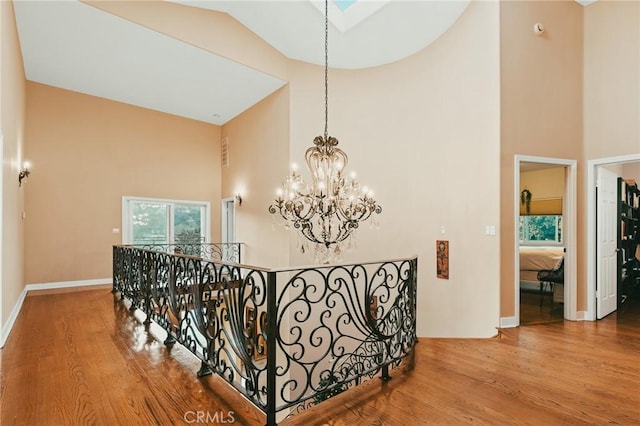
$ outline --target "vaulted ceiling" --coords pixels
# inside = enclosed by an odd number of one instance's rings
[[[15,0],[14,5],[26,76],[28,80],[219,125],[223,124],[284,85],[286,81],[190,44],[80,1],[37,1]],[[338,1],[330,0],[329,63],[331,67],[346,68],[372,67],[396,61],[419,51],[442,35],[463,13],[471,0],[437,1]],[[174,0],[183,6],[227,13],[288,58],[318,64],[324,64],[324,2],[313,0],[279,1],[192,1]]]

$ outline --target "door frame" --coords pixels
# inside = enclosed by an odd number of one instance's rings
[[[3,183],[4,171],[4,137],[3,132],[0,128],[0,164],[3,165],[0,169],[0,244],[0,348],[4,347],[5,342],[9,332],[10,328],[7,328],[7,335],[4,334],[5,328],[2,322],[2,312],[4,287],[3,278],[3,224],[4,196],[3,188],[4,182]],[[9,317],[7,324],[12,320]]]
[[[576,251],[577,245],[576,241],[577,231],[577,160],[521,155],[514,155],[514,162],[514,292],[515,314],[515,325],[520,326],[520,289],[519,224],[520,208],[519,204],[520,192],[520,175],[521,163],[526,162],[545,164],[551,164],[565,167],[565,186],[563,200],[563,244],[566,249],[564,265],[564,318],[570,320],[577,320],[577,255]]]
[[[596,195],[596,226],[595,230],[596,244],[596,266],[595,264],[597,295],[601,296],[596,299],[596,318],[601,319],[617,310],[618,306],[618,240],[618,220],[619,175],[605,167],[597,167],[596,172],[596,182],[599,186]],[[607,260],[603,259],[605,255],[603,248],[609,244],[615,244],[611,250],[606,250]],[[610,288],[604,289],[604,282],[610,280]],[[611,293],[615,287],[615,297],[610,297]],[[610,264],[615,262],[615,266]],[[604,202],[606,198],[606,206]]]
[[[587,281],[587,310],[584,315],[586,320],[596,321],[597,317],[596,304],[596,267],[597,257],[596,224],[596,213],[597,209],[596,186],[597,167],[607,165],[620,164],[640,161],[640,153],[595,159],[587,161],[587,251],[586,259]]]
[[[236,242],[234,241],[229,241],[229,237],[227,230],[227,224],[229,217],[227,206],[228,204],[232,204],[234,206],[233,215],[233,235],[235,240],[236,226],[235,197],[227,197],[221,199],[221,243]]]

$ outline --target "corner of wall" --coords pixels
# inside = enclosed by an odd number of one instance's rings
[[[11,315],[19,310],[21,302],[21,294],[24,290],[23,268],[24,250],[24,224],[21,213],[24,209],[24,188],[19,188],[16,181],[19,167],[23,159],[24,153],[25,105],[26,79],[17,30],[13,2],[0,2],[0,30],[2,66],[0,68],[0,127],[3,133],[0,192],[2,203],[0,244],[2,245],[1,254],[0,323],[3,329],[10,327]]]
[[[0,332],[0,349],[3,348],[7,340],[20,311],[27,293],[26,289],[23,289],[18,298],[6,321],[3,325]]]

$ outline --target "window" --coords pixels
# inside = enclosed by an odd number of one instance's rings
[[[208,242],[210,233],[210,205],[206,202],[199,202],[141,198],[123,197],[123,244],[169,244],[189,242]]]
[[[520,242],[525,242],[562,243],[562,215],[530,215],[526,216],[520,216],[519,233]]]

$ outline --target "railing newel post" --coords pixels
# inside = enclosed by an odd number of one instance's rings
[[[151,323],[151,287],[153,284],[152,273],[153,267],[155,263],[155,255],[151,253],[147,253],[144,257],[145,263],[146,278],[143,284],[144,305],[145,317],[143,324],[148,327]]]
[[[416,256],[412,261],[413,266],[412,269],[412,275],[411,279],[412,287],[410,294],[412,298],[412,302],[411,307],[412,311],[413,333],[413,338],[414,344],[417,343],[417,279],[418,263],[418,259]]]
[[[119,273],[120,269],[117,265],[118,261],[118,250],[117,246],[112,246],[112,270],[113,268],[112,275],[112,288],[111,293],[115,295],[116,291],[116,286],[117,280],[119,277]]]
[[[277,338],[278,334],[277,325],[276,287],[277,281],[277,277],[276,272],[269,271],[267,275],[267,334],[267,395],[266,414],[267,426],[276,426],[276,358]]]
[[[197,373],[197,377],[199,378],[211,375],[212,371],[209,366],[205,361],[201,361],[201,365],[200,368]]]
[[[140,251],[137,255],[137,266],[135,286],[133,293],[132,303],[130,309],[133,313],[141,303],[140,299],[141,295],[140,292],[142,285],[143,281],[143,277],[144,259],[143,261],[144,252]]]
[[[381,380],[386,381],[387,381],[391,380],[392,376],[389,375],[389,364],[384,364],[381,369],[382,371]]]
[[[171,291],[172,285],[175,289],[175,284],[177,279],[176,274],[176,268],[175,255],[169,253],[169,269],[167,285],[167,292],[166,297],[170,299],[167,303],[168,312],[172,309],[172,303],[171,299],[172,289]],[[163,342],[164,346],[171,346],[176,343],[176,340],[172,334],[171,330],[172,326],[171,321],[168,321],[166,325],[165,330],[167,332],[167,336]]]

